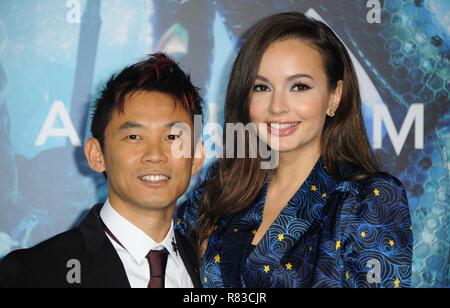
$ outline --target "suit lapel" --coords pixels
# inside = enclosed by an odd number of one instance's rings
[[[87,257],[88,271],[87,275],[94,286],[102,288],[131,288],[123,264],[114,247],[105,234],[100,217],[100,211],[103,205],[96,205],[81,224],[80,228],[85,244],[85,248]],[[199,275],[198,264],[195,245],[185,237],[180,234],[178,230],[175,230],[175,236],[178,250],[195,288],[202,288]]]
[[[96,205],[81,224],[80,228],[85,244],[87,262],[89,266],[87,275],[95,286],[95,287],[106,288],[131,288],[123,265],[115,249],[105,234],[100,218],[100,211],[103,205]]]
[[[178,250],[185,266],[190,276],[192,281],[195,288],[202,288],[202,286],[199,275],[199,269],[197,253],[197,249],[194,248],[196,244],[190,243],[192,242],[178,232],[175,228],[175,236]]]

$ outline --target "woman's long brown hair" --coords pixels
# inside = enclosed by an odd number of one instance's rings
[[[342,43],[330,28],[323,23],[309,18],[301,13],[294,12],[278,14],[268,17],[259,22],[245,35],[242,47],[233,66],[228,84],[225,105],[225,123],[249,123],[249,101],[262,57],[267,48],[275,42],[286,39],[295,38],[308,42],[322,55],[325,70],[328,80],[329,90],[334,90],[339,80],[344,80],[341,101],[335,117],[326,119],[321,142],[322,159],[328,173],[337,179],[345,179],[346,175],[342,174],[339,165],[344,162],[350,164],[358,170],[358,175],[353,175],[352,179],[368,176],[378,171],[377,161],[368,141],[361,111],[361,102],[356,74],[349,55]],[[238,212],[250,206],[258,195],[271,171],[261,169],[262,157],[255,158],[220,158],[217,172],[205,185],[205,191],[201,198],[198,228],[198,239],[201,247],[204,248],[214,229],[216,224],[221,217]],[[232,138],[235,145],[240,141],[235,135],[229,136],[225,135],[223,147],[226,151],[226,140]],[[244,140],[246,148],[249,141]]]

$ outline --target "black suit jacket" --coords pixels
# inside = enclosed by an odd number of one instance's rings
[[[4,258],[0,265],[0,288],[31,287],[82,288],[129,288],[130,286],[124,267],[115,249],[105,234],[100,217],[101,204],[93,207],[89,214],[78,227],[70,231],[63,233],[32,248],[13,252]],[[188,239],[175,230],[178,251],[196,288],[201,287],[199,275],[196,246]],[[71,279],[66,278],[74,276],[69,272],[76,267],[69,260],[77,260],[80,271],[80,283],[71,283]]]

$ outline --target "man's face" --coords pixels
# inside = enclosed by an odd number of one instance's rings
[[[100,158],[103,162],[98,169],[93,167],[97,172],[106,171],[108,178],[108,186],[109,198],[112,204],[119,207],[127,207],[131,206],[151,210],[160,210],[175,207],[177,199],[184,194],[188,187],[191,176],[200,170],[202,159],[178,157],[172,153],[174,142],[180,146],[189,146],[194,155],[193,128],[192,118],[179,102],[175,102],[173,98],[169,95],[157,92],[147,92],[141,91],[128,96],[125,101],[123,114],[115,111],[105,131],[104,149]],[[186,138],[188,133],[172,128],[179,123],[184,123],[190,128],[190,137]],[[89,141],[99,144],[95,139]]]

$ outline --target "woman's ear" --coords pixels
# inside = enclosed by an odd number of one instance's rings
[[[339,107],[341,101],[344,82],[341,80],[339,80],[334,90],[331,94],[330,97],[327,111],[327,115],[333,118],[336,112]]]
[[[198,173],[202,169],[206,154],[205,155],[205,150],[204,146],[203,141],[199,140],[197,144],[196,145],[195,152],[192,165],[192,170],[191,174],[192,176]]]
[[[84,148],[85,155],[90,168],[94,171],[98,173],[102,173],[106,171],[105,165],[104,158],[102,150],[100,143],[97,139],[93,138],[91,138],[87,140],[87,141]]]

